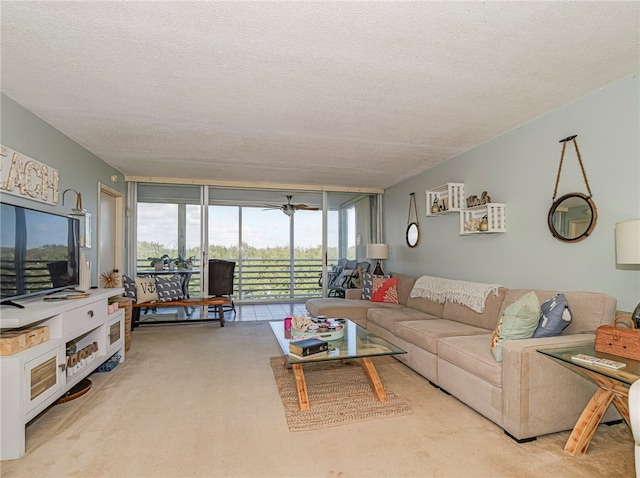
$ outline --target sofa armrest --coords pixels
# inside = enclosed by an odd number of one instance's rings
[[[362,297],[362,289],[345,289],[345,299],[351,299],[360,300]]]
[[[572,429],[597,388],[594,383],[548,356],[541,354],[536,350],[546,348],[563,348],[588,345],[595,343],[595,334],[590,333],[563,336],[518,340],[506,340],[503,344],[502,382],[503,412],[503,429],[519,440],[550,433]],[[619,419],[619,413],[611,406],[605,416],[604,421]]]

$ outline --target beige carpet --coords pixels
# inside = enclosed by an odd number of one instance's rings
[[[362,421],[386,418],[410,414],[412,409],[385,386],[387,401],[381,402],[374,396],[362,367],[357,361],[342,363],[338,361],[305,364],[303,368],[310,402],[310,410],[300,411],[295,378],[291,369],[283,366],[283,356],[277,356],[270,359],[275,380],[285,411],[288,426],[291,431],[310,430],[335,426]]]
[[[510,477],[525,478],[556,477],[632,477],[634,468],[632,435],[625,424],[599,427],[585,456],[574,458],[563,453],[568,431],[542,437],[534,442],[519,445],[505,435],[501,429],[454,398],[441,392],[407,367],[388,357],[374,360],[383,383],[412,408],[413,414],[309,431],[292,432],[288,429],[284,411],[268,360],[280,351],[267,323],[230,322],[222,329],[217,323],[139,327],[132,334],[131,349],[126,361],[110,372],[92,375],[93,386],[88,393],[74,401],[53,407],[27,428],[27,453],[22,459],[2,462],[2,477],[119,477],[367,477]]]

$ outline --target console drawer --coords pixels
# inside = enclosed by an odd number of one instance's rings
[[[67,311],[62,314],[62,329],[63,336],[69,336],[75,333],[81,333],[85,332],[86,326],[98,322],[103,322],[108,310],[108,298],[93,302],[87,305],[83,306]]]

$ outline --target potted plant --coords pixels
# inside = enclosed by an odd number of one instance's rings
[[[185,267],[185,260],[180,256],[179,256],[174,260],[175,266],[178,269],[184,269]]]
[[[167,265],[169,260],[169,256],[165,253],[164,255],[158,258],[159,257],[149,257],[148,260],[150,261],[150,265],[156,270],[163,270],[165,265]]]

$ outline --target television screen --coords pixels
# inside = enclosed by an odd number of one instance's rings
[[[4,203],[0,203],[0,302],[76,287],[79,283],[79,223],[78,219]]]

